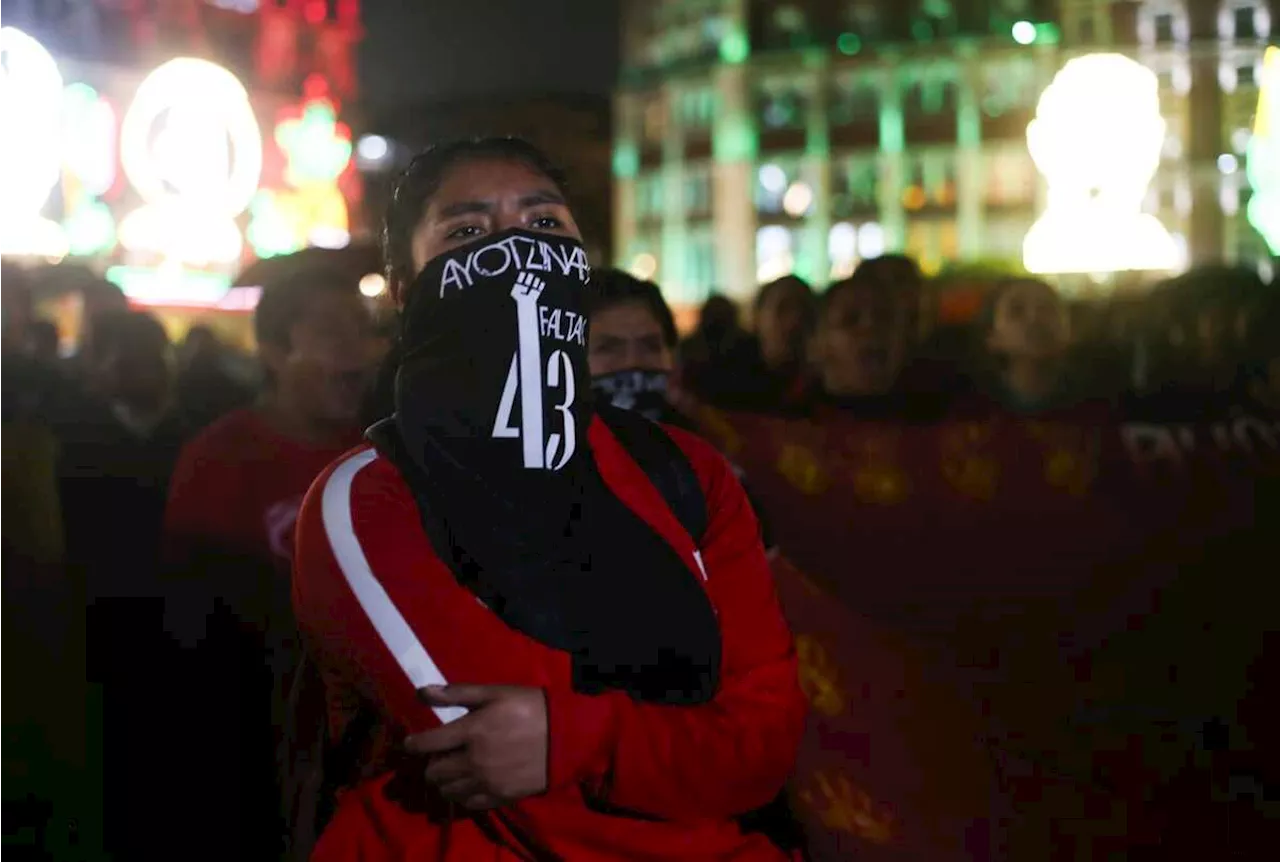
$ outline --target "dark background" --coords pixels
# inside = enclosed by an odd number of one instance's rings
[[[614,84],[618,59],[618,3],[613,0],[364,0],[361,10],[367,33],[359,54],[363,102],[374,110],[392,103],[414,103],[461,97],[567,94],[609,94]]]

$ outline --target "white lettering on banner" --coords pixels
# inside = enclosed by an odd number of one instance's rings
[[[440,298],[444,296],[446,287],[462,290],[473,286],[477,277],[485,278],[501,276],[511,271],[559,273],[566,276],[573,274],[584,284],[589,281],[590,269],[584,250],[579,246],[520,236],[512,236],[470,252],[463,261],[452,258],[446,260],[440,284]]]
[[[1140,466],[1166,460],[1181,464],[1182,453],[1178,446],[1171,429],[1160,425],[1137,423],[1127,423],[1120,428],[1122,439],[1131,459]]]
[[[584,316],[571,311],[552,308],[545,306],[539,306],[540,331],[543,338],[553,338],[558,341],[575,343],[580,346],[585,346],[585,320]]]
[[[544,336],[551,327],[546,307],[539,306],[538,299],[545,288],[545,281],[529,273],[520,272],[510,292],[517,309],[517,349],[512,359],[500,399],[491,437],[501,439],[521,439],[524,468],[561,470],[576,450],[576,431],[571,410],[576,396],[572,362],[563,350],[553,350],[546,365],[545,386],[541,358],[539,320]],[[563,396],[553,409],[562,416],[563,433],[545,434],[543,419],[544,389],[561,389]],[[520,400],[520,426],[516,426],[511,422],[518,393]],[[582,316],[574,314],[578,322],[570,324],[569,335],[581,327]],[[558,321],[562,312],[554,309]]]
[[[1220,456],[1268,457],[1280,453],[1280,422],[1242,413],[1204,426],[1185,424],[1124,423],[1120,428],[1121,439],[1132,461],[1141,467],[1163,462],[1176,466],[1183,465],[1187,457],[1202,453],[1216,452]]]

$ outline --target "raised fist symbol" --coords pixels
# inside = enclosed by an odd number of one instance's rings
[[[536,300],[545,288],[545,281],[529,272],[522,272],[517,275],[516,281],[512,288],[511,295],[514,299]]]

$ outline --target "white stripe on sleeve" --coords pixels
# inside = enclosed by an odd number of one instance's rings
[[[447,685],[439,669],[372,571],[354,529],[351,507],[351,491],[354,478],[359,471],[377,459],[376,450],[368,449],[351,455],[334,469],[323,489],[322,502],[323,523],[335,558],[353,593],[381,639],[416,689],[431,685]],[[441,723],[448,723],[467,714],[465,707],[448,706],[432,708]]]

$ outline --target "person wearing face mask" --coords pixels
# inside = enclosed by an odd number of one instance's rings
[[[601,400],[621,409],[636,411],[651,421],[689,427],[688,420],[671,406],[669,394],[677,346],[677,333],[673,314],[655,284],[637,279],[617,269],[597,269],[592,272],[588,309],[590,335],[588,357],[593,389]]]
[[[787,856],[762,835],[744,833],[735,818],[775,797],[792,767],[805,713],[791,638],[778,606],[754,514],[728,465],[709,445],[675,429],[665,430],[698,475],[709,520],[700,544],[694,542],[593,405],[587,347],[589,268],[559,172],[531,144],[502,137],[435,147],[415,159],[395,187],[384,236],[392,293],[403,309],[393,416],[370,429],[371,443],[336,462],[313,485],[298,520],[293,604],[326,687],[332,737],[339,740],[359,712],[376,716],[353,777],[315,849],[314,860],[569,858],[781,859]]]

